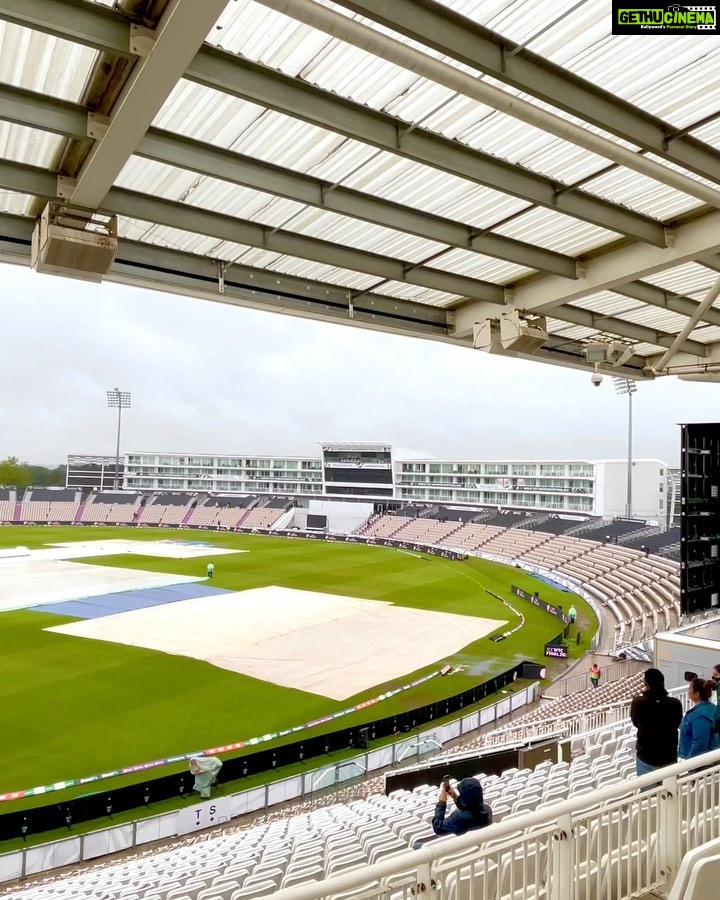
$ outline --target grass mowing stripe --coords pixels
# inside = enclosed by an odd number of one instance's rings
[[[139,648],[43,632],[43,628],[71,619],[30,611],[0,613],[0,700],[0,728],[6,737],[1,793],[183,753],[199,747],[220,746],[316,719],[420,677],[435,668],[435,663],[341,702],[220,669],[200,661]],[[203,533],[202,538],[214,546],[250,552],[215,559],[214,586],[234,591],[273,585],[381,600],[404,606],[508,620],[508,611],[485,591],[486,587],[517,605],[509,590],[512,583],[530,591],[538,590],[550,603],[575,604],[589,645],[595,619],[586,602],[536,579],[521,570],[478,559],[454,563],[434,557],[420,559],[391,549],[349,544],[295,541],[269,536]],[[438,700],[471,687],[525,659],[541,660],[544,642],[559,632],[558,621],[528,604],[521,607],[527,623],[514,637],[497,644],[483,637],[442,662],[468,665],[468,671],[431,682],[341,720],[348,727]],[[56,542],[113,539],[148,540],[189,539],[188,531],[105,528],[8,527],[0,529],[0,547],[23,545],[32,548]],[[178,560],[125,555],[86,559],[93,564],[195,576],[204,575],[207,559]],[[312,731],[317,734],[335,729],[331,722]],[[358,647],[358,651],[371,656],[371,648]]]

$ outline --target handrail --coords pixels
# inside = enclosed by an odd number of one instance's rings
[[[280,890],[273,894],[275,900],[313,900],[364,888],[393,876],[415,874],[418,893],[432,885],[431,873],[434,863],[441,863],[447,858],[456,858],[465,851],[475,851],[479,853],[491,842],[495,844],[520,832],[519,844],[526,840],[530,829],[567,822],[571,830],[572,816],[605,806],[615,800],[632,797],[639,807],[655,794],[664,799],[677,795],[677,780],[699,769],[711,769],[703,774],[720,778],[720,749],[709,753],[662,768],[661,785],[658,789],[659,772],[655,772],[609,785],[573,799],[558,802],[549,807],[508,817],[479,831],[474,831],[446,840],[431,842],[413,853],[408,852],[380,862],[331,877],[321,882],[312,882]],[[563,896],[563,900],[571,900],[569,893],[564,895],[555,888],[551,896]],[[462,864],[467,865],[471,860],[465,856]],[[563,828],[564,839],[568,839],[567,829]],[[507,852],[511,849],[506,843],[502,851]],[[378,896],[381,892],[380,887],[373,895]]]

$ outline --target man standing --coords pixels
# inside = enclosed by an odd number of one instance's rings
[[[593,663],[591,667],[589,675],[592,688],[598,688],[600,683],[601,671],[597,663]]]
[[[214,565],[211,561],[207,565],[207,576],[210,580],[211,579],[213,578],[214,570]]]
[[[679,699],[670,697],[665,687],[663,674],[657,668],[647,669],[644,677],[645,689],[642,694],[634,698],[631,705],[630,716],[633,724],[637,729],[636,758],[636,775],[644,775],[657,769],[678,762],[678,733],[683,714],[682,705]]]
[[[577,612],[574,606],[575,605],[571,605],[568,611],[569,624],[574,625],[577,617]]]

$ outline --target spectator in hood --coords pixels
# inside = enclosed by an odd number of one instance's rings
[[[717,685],[712,681],[706,681],[700,678],[695,678],[689,684],[688,695],[692,706],[685,715],[682,721],[680,732],[679,756],[683,759],[688,759],[705,753],[715,749],[720,749],[720,738],[715,731],[715,719],[716,709],[710,698]]]
[[[432,826],[435,836],[459,835],[471,830],[482,828],[492,824],[492,809],[484,803],[482,788],[477,778],[465,778],[458,784],[457,789],[450,787],[446,789],[444,783],[441,789],[432,822]],[[446,815],[448,797],[453,799],[456,808],[450,815]],[[413,845],[417,850],[425,843],[433,838],[419,840]]]
[[[636,758],[636,772],[638,776],[646,774],[658,768],[677,762],[678,731],[682,718],[682,705],[679,699],[670,697],[665,687],[664,676],[657,668],[647,669],[644,676],[645,688],[644,692],[633,699],[630,712],[632,723],[637,729]]]

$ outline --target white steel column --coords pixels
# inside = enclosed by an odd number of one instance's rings
[[[200,48],[225,7],[228,0],[172,0],[155,31],[143,32],[141,44],[149,44],[149,52],[136,63],[112,111],[103,134],[95,143],[74,182],[64,181],[63,198],[80,207],[95,209],[99,206],[187,67]]]

